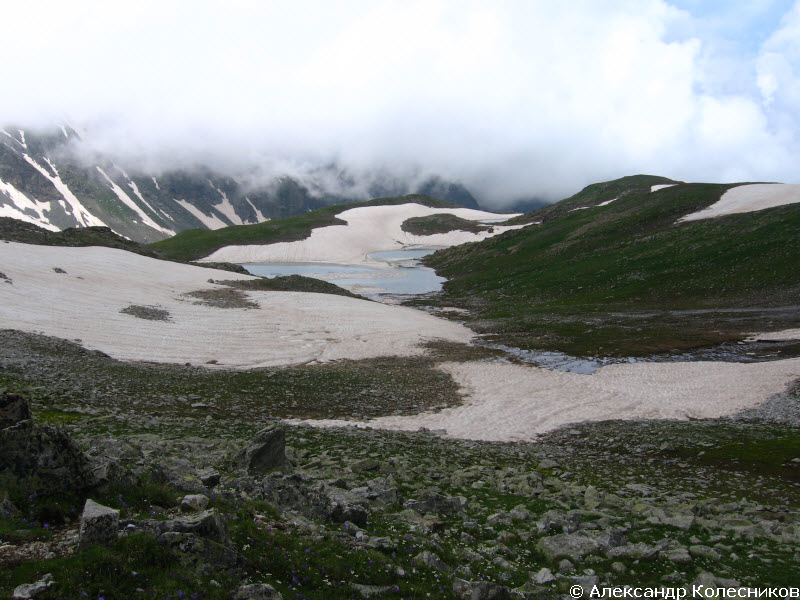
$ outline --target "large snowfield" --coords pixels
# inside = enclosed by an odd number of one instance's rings
[[[213,262],[253,263],[266,262],[327,262],[343,264],[362,264],[367,261],[366,255],[374,251],[391,250],[417,245],[445,247],[483,239],[521,226],[493,225],[493,232],[470,233],[463,230],[426,236],[414,235],[402,230],[402,223],[408,219],[446,213],[471,221],[506,219],[516,215],[492,213],[463,208],[459,209],[434,209],[415,203],[398,205],[374,206],[349,209],[337,214],[337,218],[346,221],[348,225],[333,225],[314,229],[309,237],[304,240],[263,245],[229,246],[221,248],[204,259]]]

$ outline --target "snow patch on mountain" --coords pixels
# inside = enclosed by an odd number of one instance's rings
[[[86,226],[106,226],[106,223],[93,215],[88,211],[60,177],[58,171],[55,166],[49,158],[44,157],[45,161],[50,168],[53,174],[37,162],[26,153],[20,155],[35,169],[43,176],[53,184],[69,206],[62,204],[66,210],[70,210],[79,225]]]
[[[412,234],[402,230],[402,223],[413,217],[422,217],[445,213],[473,221],[510,218],[517,215],[504,215],[464,208],[456,209],[430,208],[414,202],[400,205],[368,206],[349,209],[337,214],[337,218],[346,221],[347,225],[335,225],[314,229],[309,237],[303,240],[265,245],[225,246],[203,260],[239,263],[258,262],[332,262],[346,264],[361,264],[367,261],[366,255],[375,251],[390,250],[417,245],[446,247],[463,243],[477,241],[523,226],[494,226],[492,232],[486,231],[478,233],[458,231],[425,236]]]
[[[209,185],[222,197],[222,202],[213,205],[213,208],[229,219],[232,224],[237,225],[242,225],[244,223],[240,216],[236,213],[225,192],[221,189],[215,186],[211,180],[208,180]]]
[[[141,217],[142,223],[152,228],[162,232],[168,235],[175,235],[174,231],[161,226],[157,223],[140,208],[121,187],[114,182],[100,166],[97,166],[96,169],[106,180],[110,188],[120,200],[124,204]]]
[[[176,202],[190,213],[211,230],[220,229],[229,225],[215,215],[210,216],[205,214],[196,207],[185,200],[175,199]]]
[[[723,194],[719,201],[704,209],[681,218],[678,222],[687,222],[740,213],[754,212],[771,208],[800,202],[800,184],[748,184],[732,188]]]
[[[0,193],[5,194],[13,204],[0,204],[0,216],[5,217],[9,217],[37,225],[51,231],[58,231],[58,228],[50,223],[44,212],[50,208],[49,204],[28,198],[24,193],[18,190],[11,184],[0,180]]]
[[[256,215],[258,224],[259,223],[271,220],[263,214],[252,202],[249,197],[245,197],[245,199],[250,206],[254,211]]]

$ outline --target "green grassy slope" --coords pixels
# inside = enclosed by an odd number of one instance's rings
[[[524,216],[529,223],[542,222],[482,242],[445,249],[425,260],[447,279],[443,301],[471,308],[478,329],[485,333],[502,333],[520,346],[571,350],[580,353],[632,353],[688,349],[735,338],[734,329],[705,316],[699,324],[698,315],[725,309],[772,308],[800,303],[800,282],[797,277],[800,253],[800,205],[792,205],[756,212],[682,224],[677,219],[714,203],[732,185],[681,184],[650,193],[650,185],[668,182],[662,178],[639,176],[590,186],[568,200]],[[758,325],[752,310],[749,326]],[[613,198],[617,199],[605,206],[598,205]]]
[[[436,208],[456,208],[451,204],[431,197],[419,195],[376,199],[360,203],[328,206],[302,215],[251,225],[233,226],[216,230],[196,229],[184,231],[169,239],[154,243],[150,246],[164,258],[176,260],[195,260],[207,256],[222,247],[232,245],[267,244],[300,240],[307,238],[315,228],[346,223],[335,216],[339,213],[356,207],[401,204],[413,202]]]

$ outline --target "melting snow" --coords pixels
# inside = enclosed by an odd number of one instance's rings
[[[0,180],[0,192],[5,193],[13,203],[13,205],[0,205],[0,216],[9,217],[31,223],[52,231],[58,231],[58,228],[51,224],[43,212],[50,209],[49,204],[28,198],[25,194],[18,190],[12,185]],[[30,212],[34,212],[36,216],[31,215]]]
[[[159,185],[155,177],[152,177],[152,181],[153,181],[155,186],[157,190],[161,190],[160,189]]]
[[[619,196],[603,202],[597,205],[599,207],[605,206],[613,202],[619,198]],[[651,191],[652,193],[652,188]]]
[[[169,235],[175,235],[174,231],[163,227],[154,221],[128,196],[126,192],[115,183],[105,172],[99,165],[95,168],[106,180],[112,190],[122,202],[140,216],[143,224]]]
[[[679,219],[679,222],[693,221],[740,213],[752,212],[800,202],[800,184],[751,184],[734,187],[730,189],[714,204],[703,210],[691,214]]]
[[[659,184],[651,186],[651,193],[666,188],[671,187],[678,184]]]
[[[310,293],[253,291],[246,294],[260,309],[222,309],[188,302],[183,294],[196,290],[225,288],[208,283],[208,279],[254,279],[248,276],[148,258],[124,251],[102,247],[80,248],[48,247],[13,243],[0,244],[0,265],[15,285],[0,285],[0,326],[72,339],[80,338],[86,347],[103,351],[118,359],[201,364],[214,360],[228,368],[251,368],[387,356],[422,355],[424,342],[437,338],[466,344],[474,334],[467,328],[411,308],[390,306],[353,298]],[[147,321],[119,312],[131,305],[158,306],[169,312],[170,321]],[[55,265],[66,271],[67,275],[53,272]]]
[[[416,203],[397,205],[361,207],[345,210],[336,216],[348,225],[335,225],[314,229],[308,239],[292,242],[285,242],[267,245],[231,246],[222,248],[205,259],[211,261],[224,261],[237,263],[256,262],[310,262],[323,261],[347,264],[362,264],[367,261],[366,255],[375,251],[398,249],[407,246],[417,245],[446,247],[487,238],[525,225],[509,226],[494,226],[492,234],[487,231],[476,233],[457,231],[426,236],[416,235],[401,230],[403,222],[412,217],[422,217],[438,214],[451,214],[468,220],[477,221],[486,219],[509,218],[517,215],[504,215],[463,208],[455,209],[439,209],[426,207]]]
[[[74,217],[78,223],[84,226],[107,226],[104,222],[93,215],[85,208],[77,197],[73,194],[69,188],[61,179],[56,168],[50,160],[46,156],[44,159],[52,171],[53,175],[27,154],[22,154],[23,158],[40,173],[53,184],[62,196],[69,206]],[[62,203],[66,210],[68,205]]]
[[[187,201],[176,199],[175,201],[188,211],[210,229],[214,230],[229,226],[224,222],[215,215],[206,215],[196,207]]]
[[[214,205],[214,208],[230,220],[231,223],[235,225],[240,225],[244,224],[240,216],[236,213],[234,208],[227,197],[224,191],[216,187],[211,180],[208,180],[209,185],[222,196],[222,202]]]
[[[264,222],[270,220],[269,218],[265,217],[261,211],[259,211],[249,198],[250,197],[245,197],[245,199],[255,212],[256,216],[256,222],[259,223]]]

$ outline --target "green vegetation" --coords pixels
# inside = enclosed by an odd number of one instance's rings
[[[195,260],[209,255],[220,248],[231,245],[268,244],[301,240],[307,238],[315,228],[346,223],[335,216],[341,212],[357,207],[401,204],[415,202],[427,206],[441,208],[450,208],[454,205],[430,197],[418,195],[411,195],[400,197],[375,199],[365,202],[343,205],[328,206],[302,215],[250,225],[233,226],[216,230],[198,229],[184,231],[171,238],[152,244],[151,248],[167,259],[186,261]]]
[[[251,280],[234,280],[216,281],[216,283],[247,291],[292,291],[331,294],[363,299],[364,298],[332,283],[318,279],[297,275],[290,275],[271,278],[263,278]]]
[[[423,261],[449,280],[438,303],[470,309],[473,319],[470,326],[497,339],[520,347],[558,350],[584,355],[645,354],[668,351],[683,351],[742,338],[743,332],[795,326],[800,322],[797,312],[781,309],[800,302],[800,289],[795,270],[800,261],[800,206],[794,205],[700,221],[678,224],[679,218],[715,203],[731,185],[681,184],[650,193],[650,185],[669,181],[658,177],[638,176],[589,187],[570,199],[524,216],[532,225],[481,242],[452,247],[429,256]]]
[[[416,235],[432,235],[442,233],[447,233],[453,231],[463,231],[477,233],[493,229],[490,225],[483,224],[458,217],[454,215],[445,213],[446,214],[438,214],[422,217],[415,217],[405,220],[401,227],[403,231]]]
[[[0,240],[12,241],[21,243],[52,246],[84,247],[93,246],[102,246],[115,248],[155,258],[157,254],[145,245],[126,239],[116,234],[107,227],[68,228],[62,231],[52,232],[32,224],[6,217],[0,217]]]

